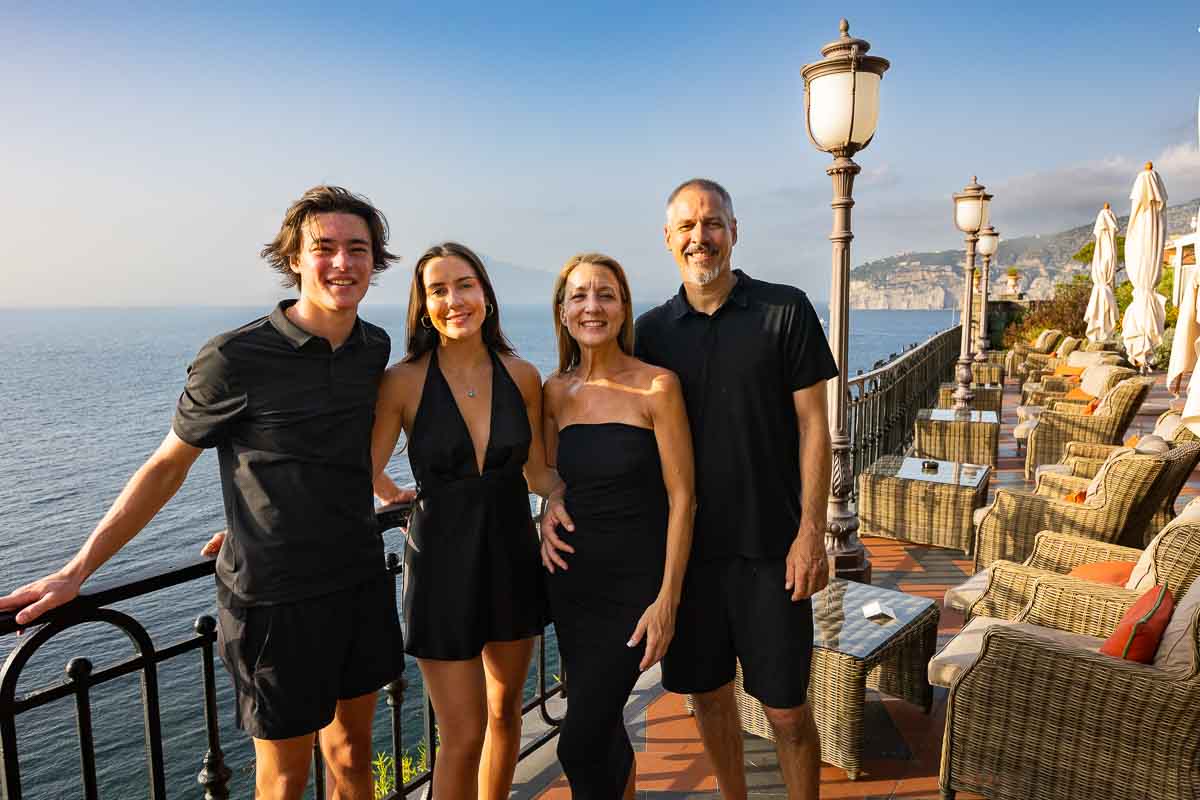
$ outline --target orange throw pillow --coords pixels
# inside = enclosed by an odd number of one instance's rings
[[[1107,561],[1085,564],[1081,565],[1071,570],[1068,575],[1091,581],[1119,586],[1123,586],[1128,582],[1137,562],[1127,561]]]
[[[1070,493],[1065,496],[1065,500],[1082,505],[1086,500],[1086,490],[1082,490]]]
[[[1063,398],[1067,400],[1088,402],[1097,399],[1088,393],[1077,387],[1069,390]]]
[[[1124,440],[1124,446],[1126,447],[1135,448],[1140,440],[1140,436],[1135,434],[1130,436]]]
[[[1134,603],[1119,622],[1115,631],[1100,648],[1100,652],[1118,658],[1144,663],[1152,662],[1160,640],[1175,607],[1171,591],[1164,585],[1159,585],[1146,592]]]
[[[1082,411],[1082,415],[1091,416],[1098,407],[1100,401],[1098,398],[1090,401],[1087,405]]]
[[[1081,376],[1085,368],[1083,367],[1074,367],[1066,365],[1060,365],[1055,368],[1054,376],[1064,377],[1073,376]]]

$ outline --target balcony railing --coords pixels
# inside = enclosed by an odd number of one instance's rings
[[[198,762],[197,779],[207,800],[228,799],[230,773],[221,748],[217,711],[214,659],[216,620],[208,614],[196,618],[192,637],[159,648],[138,620],[109,606],[214,575],[215,559],[202,559],[168,571],[95,581],[75,600],[45,614],[11,652],[0,670],[0,796],[5,800],[20,800],[24,797],[16,723],[19,715],[58,701],[73,699],[84,800],[97,800],[99,792],[91,710],[92,689],[130,674],[140,674],[142,716],[151,800],[165,800],[167,793],[157,665],[198,652],[198,667],[203,689],[207,748]],[[103,623],[123,632],[133,645],[136,655],[95,672],[88,657],[73,657],[66,666],[66,680],[18,696],[17,687],[24,668],[41,647],[63,632],[87,623]],[[402,798],[430,782],[437,755],[436,721],[427,695],[423,695],[427,770],[403,783],[401,768],[405,751],[402,733],[402,705],[407,682],[401,675],[384,687],[390,712],[391,748],[397,775],[396,788],[386,798]],[[525,715],[537,709],[548,729],[524,745],[519,756],[523,759],[554,738],[562,720],[551,715],[546,702],[565,691],[561,679],[548,680],[546,642],[539,637],[537,662],[537,690],[522,708]],[[380,531],[405,524],[407,508],[389,507],[378,514]],[[313,793],[318,800],[325,798],[324,762],[314,742]],[[0,613],[0,637],[19,632],[13,613]],[[394,576],[401,575],[401,560],[394,552],[387,555],[387,570]]]
[[[900,453],[912,443],[915,418],[919,409],[935,407],[940,384],[952,378],[955,361],[959,354],[961,326],[955,326],[913,346],[901,354],[892,354],[889,360],[878,362],[872,370],[857,375],[847,381],[847,418],[851,448],[853,472],[856,476],[881,456]]]

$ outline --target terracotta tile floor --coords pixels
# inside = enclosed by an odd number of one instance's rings
[[[938,777],[946,695],[945,690],[936,689],[933,711],[928,715],[904,701],[868,692],[865,770],[857,781],[849,781],[842,770],[825,764],[822,769],[822,798],[906,798],[938,798]],[[663,692],[629,722],[635,744],[639,797],[651,799],[720,797],[693,720],[686,712],[681,696]],[[941,600],[946,589],[973,573],[972,562],[960,552],[914,545],[885,539],[869,538],[865,540],[873,564],[874,584]],[[1005,390],[999,461],[990,487],[1027,488],[1023,476],[1023,456],[1017,455],[1012,434],[1020,388],[1010,381]],[[771,743],[755,737],[745,736],[747,775],[753,797],[782,798],[787,796]],[[553,763],[530,786],[547,787],[520,796],[567,800],[571,792]],[[1149,432],[1157,416],[1169,407],[1171,399],[1162,386],[1162,374],[1133,427]],[[954,635],[962,624],[961,616],[951,611],[943,611],[938,633],[942,642]],[[1185,488],[1179,506],[1200,492],[1200,469]],[[975,796],[960,792],[962,800]]]

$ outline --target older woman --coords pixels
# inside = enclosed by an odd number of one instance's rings
[[[555,464],[566,484],[565,508],[574,522],[574,531],[559,533],[571,545],[565,556],[543,543],[542,560],[549,572],[551,611],[568,680],[568,706],[557,752],[576,800],[634,798],[634,756],[623,720],[623,708],[640,673],[661,659],[671,640],[691,539],[693,507],[693,466],[690,433],[679,382],[673,373],[633,358],[633,319],[628,282],[618,261],[600,254],[581,254],[570,259],[557,277],[553,302],[560,366],[543,388],[547,461]]]

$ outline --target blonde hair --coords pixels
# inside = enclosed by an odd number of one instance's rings
[[[617,281],[624,309],[624,315],[618,337],[618,345],[625,354],[634,355],[634,321],[630,287],[624,270],[614,258],[600,253],[580,253],[570,258],[559,272],[555,283],[552,302],[552,311],[559,355],[558,373],[565,373],[580,363],[581,353],[579,345],[571,335],[562,319],[562,308],[565,298],[566,283],[572,271],[581,264],[592,264],[606,268],[612,272]]]

